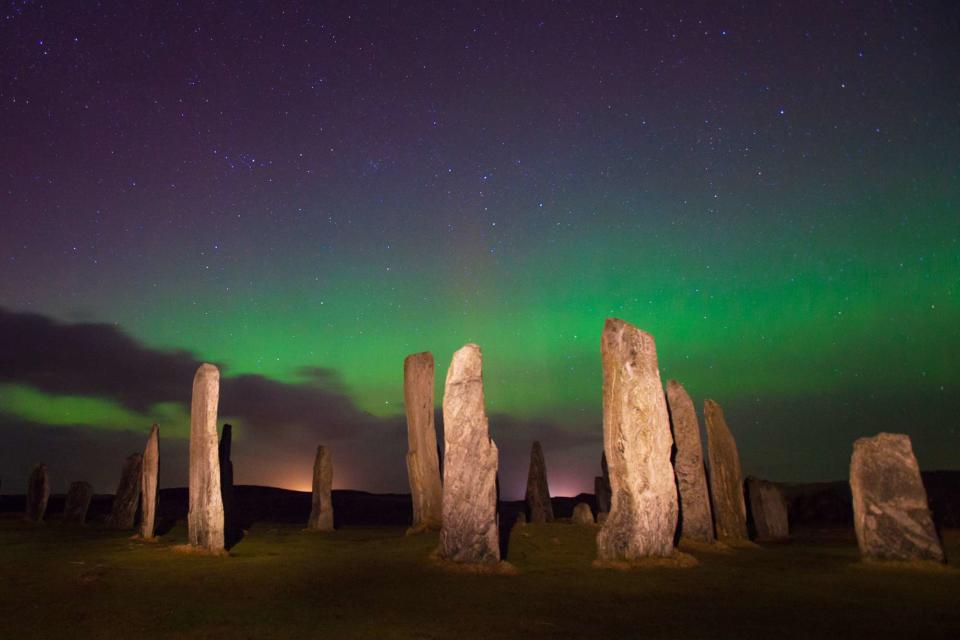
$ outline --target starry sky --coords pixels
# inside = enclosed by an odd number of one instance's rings
[[[481,344],[491,433],[500,446],[503,496],[522,496],[531,441],[542,441],[554,494],[591,491],[602,448],[599,338],[605,317],[621,317],[656,336],[662,377],[683,381],[699,409],[708,396],[722,405],[739,444],[745,472],[787,482],[845,478],[853,439],[885,430],[909,433],[923,469],[960,469],[960,8],[949,2],[582,3],[578,2],[118,2],[53,3],[6,0],[0,14],[0,447],[2,492],[20,492],[32,463],[47,462],[55,493],[81,477],[112,492],[123,456],[141,448],[154,419],[161,427],[164,487],[184,484],[190,386],[196,364],[210,360],[224,371],[220,416],[233,423],[236,481],[306,489],[317,443],[334,450],[334,487],[406,492],[402,367],[404,355],[430,349],[437,360],[437,405],[450,355],[466,341]]]

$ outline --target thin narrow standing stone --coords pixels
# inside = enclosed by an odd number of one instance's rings
[[[678,511],[677,491],[671,459],[673,442],[653,337],[630,324],[618,319],[607,319],[601,341],[603,376],[603,417],[604,445],[612,490],[611,510],[597,538],[598,560],[603,561],[619,561],[673,555]]]
[[[597,503],[598,514],[603,513],[609,513],[610,509],[612,491],[610,482],[609,471],[605,452],[601,457],[601,463],[602,475],[595,478],[595,495]]]
[[[141,502],[142,514],[140,526],[140,537],[144,539],[154,539],[158,504],[159,441],[159,428],[157,424],[153,424],[144,450],[141,480]]]
[[[536,524],[554,521],[554,516],[548,483],[545,461],[540,441],[535,441],[532,445],[526,492],[526,501],[531,513],[530,522]]]
[[[198,368],[193,383],[191,410],[191,430],[189,450],[189,492],[188,537],[190,544],[213,553],[224,552],[224,513],[220,485],[218,454],[217,419],[220,373],[216,366],[204,363]]]
[[[891,560],[922,560],[945,562],[945,556],[930,515],[926,493],[909,437],[902,434],[881,433],[874,437],[858,439],[854,444],[850,473],[850,483],[853,500],[854,522],[861,555],[868,559]]]
[[[436,431],[434,421],[434,360],[430,351],[409,355],[404,361],[404,397],[408,431],[408,451],[406,459],[413,508],[412,531],[435,530],[440,529],[442,517],[442,491]]]
[[[750,517],[757,540],[777,540],[787,538],[789,534],[788,514],[786,502],[780,488],[774,483],[753,477],[748,477],[745,482],[749,505]]]
[[[25,516],[27,521],[35,523],[40,523],[43,521],[49,497],[49,484],[46,464],[39,464],[34,466],[31,472],[28,483]]]
[[[703,455],[699,424],[693,402],[682,385],[673,379],[667,382],[667,393],[674,439],[676,447],[674,465],[679,492],[680,506],[680,529],[682,537],[701,542],[712,542],[714,538],[713,523]]]
[[[707,399],[704,404],[704,413],[708,442],[708,450],[711,496],[717,536],[721,541],[732,541],[747,540],[746,512],[744,499],[741,467],[735,439],[726,423],[721,407],[713,400]]]
[[[442,526],[440,536],[439,556],[450,561],[464,563],[497,563],[500,559],[497,513],[497,488],[498,448],[490,437],[484,403],[481,349],[475,344],[467,344],[454,354],[446,378],[443,405],[445,452]]]
[[[66,498],[63,517],[64,523],[77,524],[84,524],[93,494],[93,489],[90,483],[83,481],[73,481],[70,486]]]
[[[142,453],[134,453],[127,457],[122,468],[121,477],[112,505],[111,512],[105,521],[108,528],[124,530],[133,528],[140,497],[140,491],[143,457]]]
[[[333,473],[331,455],[329,450],[321,445],[317,449],[313,473],[312,507],[307,528],[312,531],[330,532],[334,530],[332,495],[332,477]]]
[[[221,495],[224,511],[225,531],[230,531],[234,523],[233,493],[233,469],[231,457],[232,447],[232,424],[224,424],[218,447],[218,460],[220,473]]]

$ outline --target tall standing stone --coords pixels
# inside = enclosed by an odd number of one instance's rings
[[[610,482],[609,469],[606,459],[605,452],[601,457],[601,463],[602,475],[595,478],[595,495],[597,503],[598,514],[604,513],[609,513],[610,509],[612,491]]]
[[[430,351],[409,355],[404,361],[404,397],[408,431],[408,451],[406,459],[413,509],[412,531],[440,529],[442,517],[442,490],[434,415],[434,360]]]
[[[612,491],[611,509],[597,538],[598,559],[602,561],[634,560],[652,556],[668,556],[673,553],[678,511],[677,492],[671,460],[673,442],[653,337],[630,324],[618,319],[607,319],[601,338],[603,378],[603,419],[604,445]]]
[[[332,501],[332,479],[333,473],[331,455],[329,449],[321,445],[317,449],[313,471],[312,506],[307,528],[312,531],[330,532],[334,530],[333,508]]]
[[[717,536],[722,541],[734,542],[747,539],[746,511],[744,502],[742,474],[736,442],[726,422],[721,408],[714,400],[707,399],[704,404],[704,413],[708,442],[708,452],[711,496]]]
[[[49,483],[46,464],[38,464],[33,467],[28,482],[25,517],[28,522],[39,523],[43,521],[49,497]]]
[[[682,385],[673,379],[667,382],[667,394],[676,450],[674,462],[680,501],[680,529],[682,537],[701,542],[711,542],[714,538],[713,523],[703,455],[699,424],[693,402]]]
[[[143,457],[142,453],[134,453],[127,457],[122,468],[120,481],[113,502],[111,512],[105,521],[108,528],[124,530],[133,528],[140,497],[140,492]]]
[[[526,492],[526,500],[531,515],[530,522],[536,524],[554,521],[554,516],[548,483],[545,461],[540,441],[534,441],[532,446]]]
[[[63,518],[64,523],[77,524],[84,524],[93,495],[93,489],[90,483],[83,481],[73,481],[70,486],[66,497]]]
[[[481,349],[475,344],[467,344],[454,354],[446,377],[443,407],[445,452],[442,526],[440,536],[439,556],[450,561],[465,563],[497,563],[500,559],[497,513],[497,488],[498,448],[490,437],[484,403]]]
[[[218,454],[217,419],[220,373],[216,366],[204,363],[198,368],[193,383],[191,410],[191,429],[189,449],[189,491],[188,536],[190,544],[213,553],[221,553],[224,549],[224,513],[220,485]]]
[[[232,424],[224,424],[218,447],[218,458],[221,488],[221,496],[224,510],[225,530],[229,532],[233,529],[235,515],[234,511],[233,490],[234,473],[231,456],[232,448]]]
[[[853,500],[854,522],[861,555],[870,559],[893,560],[924,560],[944,562],[945,556],[931,518],[926,493],[908,435],[881,433],[874,437],[858,439],[854,444],[850,473],[850,483]]]
[[[158,502],[159,443],[159,428],[157,424],[153,424],[144,451],[141,478],[141,503],[142,513],[140,525],[140,537],[148,540],[154,538],[155,533]]]
[[[748,477],[745,482],[751,520],[757,540],[777,540],[787,538],[789,534],[788,512],[786,501],[779,487],[771,482],[752,477]]]

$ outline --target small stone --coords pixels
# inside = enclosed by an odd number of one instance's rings
[[[307,527],[309,531],[329,532],[334,530],[334,523],[332,497],[332,478],[333,474],[331,453],[326,447],[321,445],[317,449],[313,471],[312,500],[312,507]]]
[[[140,537],[147,540],[154,538],[155,534],[158,503],[159,444],[159,428],[157,424],[153,424],[144,450],[141,479],[141,505],[142,513],[140,525]]]
[[[574,507],[572,515],[572,522],[575,524],[594,524],[595,522],[593,514],[589,504],[583,502],[579,502]]]
[[[531,514],[531,523],[537,524],[554,521],[554,516],[547,478],[547,473],[542,448],[539,442],[535,441],[532,446],[526,493],[526,501]]]
[[[748,477],[745,484],[750,508],[750,517],[757,539],[762,540],[777,540],[787,538],[789,534],[788,514],[786,501],[779,487],[771,482],[752,477]]]
[[[220,476],[218,455],[217,416],[219,400],[220,371],[214,365],[202,364],[196,372],[193,384],[191,410],[191,426],[189,450],[189,490],[188,539],[190,545],[208,553],[219,554],[224,551],[224,513],[220,483]]]
[[[43,522],[44,517],[50,493],[49,488],[49,483],[46,464],[38,464],[33,467],[28,482],[25,515],[27,521],[35,523],[39,523]]]
[[[63,519],[64,523],[77,524],[84,524],[87,514],[93,495],[93,489],[90,483],[83,481],[73,481],[70,486],[66,498]]]
[[[142,453],[134,453],[127,457],[122,468],[120,481],[113,502],[111,511],[106,520],[106,527],[113,529],[124,530],[133,529],[140,498],[140,491],[143,457]]]
[[[409,355],[404,361],[404,399],[407,422],[408,450],[406,458],[413,510],[412,531],[440,530],[442,516],[442,490],[434,415],[434,360],[430,351]]]
[[[714,538],[713,523],[703,455],[699,424],[693,402],[682,385],[673,379],[667,382],[667,391],[673,435],[676,447],[674,466],[679,491],[680,509],[680,537],[700,542],[712,542]]]
[[[748,539],[742,475],[738,452],[735,440],[726,422],[721,408],[714,400],[707,399],[704,404],[704,413],[708,442],[710,486],[717,538],[723,541],[735,542]]]

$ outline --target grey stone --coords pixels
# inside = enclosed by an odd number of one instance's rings
[[[321,445],[317,449],[313,471],[312,500],[312,507],[308,522],[307,529],[311,531],[328,532],[334,530],[334,517],[332,501],[332,478],[333,474],[331,453],[326,447]]]
[[[159,446],[159,428],[157,424],[153,424],[144,450],[141,479],[141,506],[142,512],[139,536],[144,539],[152,539],[155,535],[158,500]]]
[[[140,491],[143,457],[142,453],[134,453],[127,457],[122,468],[120,481],[112,504],[111,513],[107,516],[105,524],[108,528],[122,530],[133,529],[140,498]]]
[[[926,493],[909,437],[902,434],[881,433],[874,437],[858,439],[854,444],[850,473],[850,483],[853,500],[854,522],[861,555],[865,558],[883,560],[921,560],[944,562],[945,556],[930,515]]]
[[[678,512],[677,492],[671,458],[673,442],[666,403],[659,373],[655,343],[652,336],[619,319],[607,319],[601,339],[603,378],[603,418],[604,444],[612,491],[611,510],[597,538],[598,561],[620,561],[673,555]]]
[[[572,522],[576,524],[594,524],[595,522],[593,514],[589,504],[582,502],[575,504],[572,515]]]
[[[442,490],[436,432],[434,421],[434,359],[430,352],[409,355],[404,361],[404,398],[407,422],[408,450],[406,459],[413,509],[412,529],[417,531],[426,530],[439,530],[442,518]]]
[[[701,542],[712,542],[714,538],[713,523],[703,455],[699,424],[693,402],[682,385],[673,379],[667,382],[667,394],[676,449],[674,463],[680,502],[680,533],[682,537]]]
[[[198,368],[193,383],[191,410],[191,426],[189,450],[189,491],[188,538],[190,545],[216,554],[224,552],[224,512],[221,493],[218,454],[217,415],[219,396],[220,373],[216,366],[204,363]]]
[[[83,481],[73,481],[70,486],[66,497],[63,518],[64,523],[75,524],[84,524],[88,511],[93,495],[93,489],[90,483]]]
[[[497,514],[497,492],[498,448],[489,436],[487,416],[485,412],[482,373],[482,353],[476,344],[467,344],[454,354],[446,378],[443,406],[445,452],[442,526],[438,556],[449,561],[465,563],[497,563],[500,559]]]
[[[777,540],[787,538],[789,534],[787,503],[779,487],[772,482],[748,476],[745,483],[749,503],[750,517],[757,540]]]
[[[526,492],[526,500],[531,515],[530,522],[536,524],[554,521],[554,516],[548,483],[544,456],[540,442],[536,440],[532,445]]]
[[[50,493],[49,484],[46,464],[38,464],[33,467],[28,482],[25,515],[27,521],[35,523],[42,523],[44,518]]]
[[[714,400],[707,399],[704,404],[704,414],[707,432],[710,486],[717,539],[724,541],[734,542],[747,539],[746,511],[743,493],[743,484],[741,468],[736,442],[726,422],[721,408]]]

